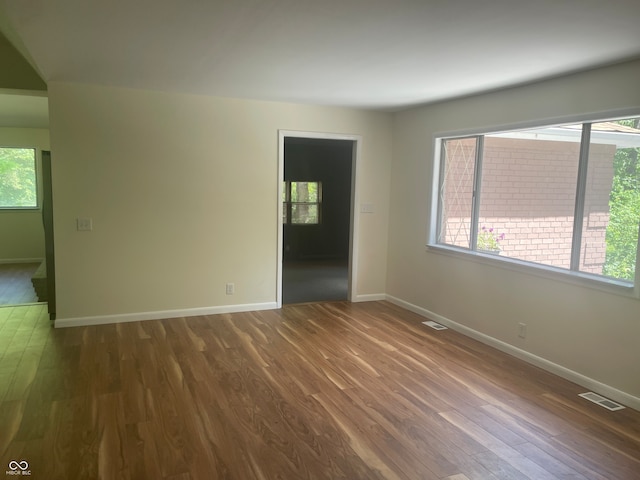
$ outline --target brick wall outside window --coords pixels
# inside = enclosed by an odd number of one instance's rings
[[[565,268],[570,266],[571,247],[579,151],[579,143],[569,142],[487,137],[483,155],[481,196],[478,227],[492,228],[495,235],[505,234],[500,243],[500,255]],[[605,259],[605,235],[609,217],[609,198],[613,176],[613,159],[616,149],[614,145],[591,144],[590,149],[580,271],[601,274]],[[445,243],[468,247],[469,239],[473,178],[473,163],[469,166],[469,150],[459,149],[448,151],[447,162],[449,171],[444,186],[445,207],[443,230]],[[473,143],[473,139],[463,141]]]

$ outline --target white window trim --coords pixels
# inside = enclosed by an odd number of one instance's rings
[[[635,275],[633,285],[612,278],[505,257],[496,256],[455,246],[437,243],[439,215],[439,200],[442,141],[447,139],[491,134],[519,130],[540,128],[573,123],[587,123],[596,122],[606,119],[640,116],[639,108],[626,108],[582,115],[574,115],[475,128],[469,128],[461,130],[438,132],[433,135],[432,152],[432,171],[430,204],[426,246],[428,251],[470,261],[571,284],[632,298],[640,299],[640,234],[638,239]]]

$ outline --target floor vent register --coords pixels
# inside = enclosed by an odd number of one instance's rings
[[[615,411],[620,410],[625,408],[624,406],[619,404],[600,395],[593,392],[580,393],[579,396],[584,398],[605,408],[611,411]]]
[[[424,321],[423,324],[428,326],[436,330],[444,330],[448,328],[448,327],[445,326],[433,321]]]

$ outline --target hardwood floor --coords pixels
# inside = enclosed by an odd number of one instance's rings
[[[31,282],[31,278],[41,263],[0,264],[0,306],[7,305],[13,305],[34,303],[38,302],[38,298]]]
[[[612,413],[577,396],[584,389],[450,330],[435,331],[419,323],[425,319],[385,302],[355,304],[337,303],[288,306],[280,310],[60,329],[50,329],[45,305],[0,309],[0,463],[28,461],[32,479],[72,479],[437,479],[441,480],[558,479],[630,480],[640,478],[640,413],[629,408]]]

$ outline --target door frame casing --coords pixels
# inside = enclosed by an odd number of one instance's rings
[[[359,203],[358,186],[358,178],[362,140],[362,135],[356,135],[318,132],[283,130],[278,131],[278,183],[277,190],[278,194],[277,223],[278,227],[277,238],[277,279],[276,283],[277,289],[276,296],[277,308],[282,308],[283,246],[283,204],[282,200],[283,191],[285,156],[285,141],[287,137],[334,140],[344,140],[353,142],[352,155],[350,217],[349,243],[348,280],[348,300],[353,303],[357,290],[357,266],[359,238],[359,220],[356,207]]]
[[[55,322],[56,314],[55,263],[54,229],[53,216],[53,190],[52,173],[51,154],[50,150],[41,150],[41,164],[43,195],[41,207],[43,225],[45,240],[45,253],[47,296],[48,310],[50,320]]]

